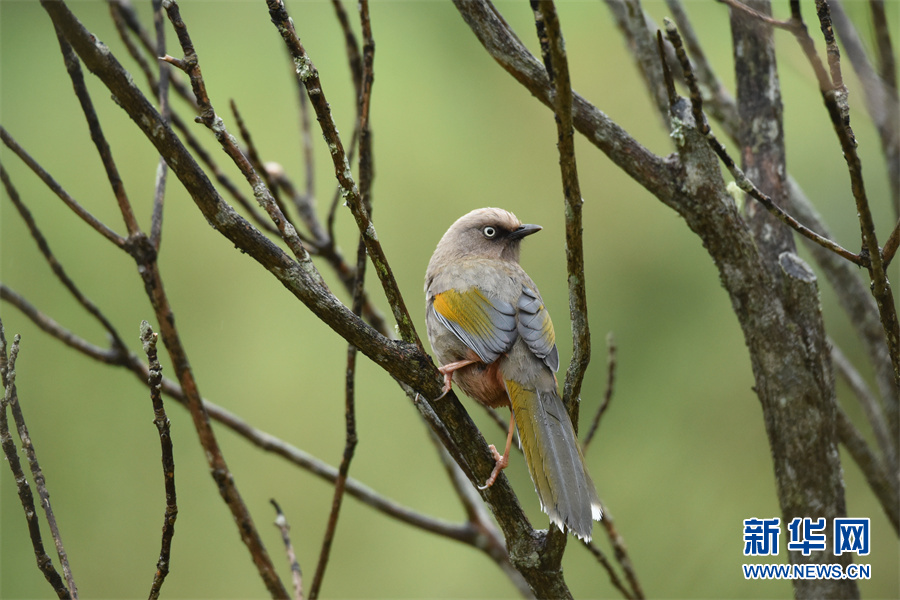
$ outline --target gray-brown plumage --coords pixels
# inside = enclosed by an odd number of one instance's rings
[[[513,431],[518,428],[520,443],[543,510],[562,531],[569,530],[581,539],[590,540],[593,520],[601,519],[600,504],[567,413],[557,391],[558,354],[552,322],[534,282],[519,265],[519,245],[523,238],[542,229],[537,225],[523,225],[513,214],[498,208],[483,208],[471,212],[457,220],[440,240],[426,271],[426,321],[429,339],[445,376],[445,392],[453,380],[468,396],[490,407],[510,406],[512,415],[506,449],[502,456],[491,446],[498,463],[484,487],[490,486],[507,463]]]

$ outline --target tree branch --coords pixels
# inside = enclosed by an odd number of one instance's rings
[[[276,510],[276,517],[275,524],[281,533],[282,539],[291,570],[294,593],[294,600],[303,600],[302,572],[298,561],[289,535],[290,527],[278,503],[272,498],[270,502]]]
[[[29,533],[38,567],[53,588],[58,597],[62,599],[77,598],[77,589],[72,579],[64,553],[60,556],[66,576],[66,583],[56,570],[43,545],[37,513],[34,503],[34,498],[19,459],[18,452],[9,430],[7,412],[7,407],[18,406],[18,398],[15,383],[15,364],[18,353],[20,336],[16,334],[11,350],[7,354],[7,342],[2,322],[0,320],[0,374],[5,395],[0,399],[0,443],[16,482],[18,494],[24,510]],[[39,494],[43,500],[46,493],[45,487],[42,493],[39,488]],[[16,419],[17,423],[22,419],[20,410]],[[54,536],[59,549],[62,543]],[[20,427],[20,438],[24,421]],[[52,515],[48,512],[48,521]]]
[[[315,111],[333,161],[336,177],[346,204],[352,212],[387,299],[391,307],[402,339],[423,349],[415,329],[366,208],[362,202],[359,190],[353,178],[343,144],[338,133],[316,69],[297,35],[281,0],[267,0],[270,16],[293,58],[298,76],[305,86],[311,104]]]
[[[174,455],[169,423],[161,396],[162,368],[158,360],[156,346],[158,336],[152,330],[148,322],[144,320],[141,325],[141,342],[148,359],[149,376],[147,383],[150,389],[150,396],[154,411],[154,420],[160,439],[166,501],[161,547],[156,571],[149,595],[150,599],[157,599],[164,581],[169,572],[171,547],[178,510],[174,474]]]
[[[586,456],[588,448],[598,429],[601,419],[610,405],[614,390],[615,379],[617,363],[616,356],[617,347],[612,332],[607,334],[607,381],[604,394],[603,399],[596,412],[587,433],[584,437],[582,444],[582,451]]]
[[[584,202],[581,193],[574,147],[574,130],[572,112],[573,94],[561,28],[552,0],[541,0],[538,4],[546,31],[548,52],[545,58],[555,101],[554,109],[557,128],[557,139],[564,199],[564,209],[566,228],[566,250],[569,296],[569,310],[573,336],[573,356],[567,369],[563,395],[577,432],[579,400],[582,384],[591,356],[591,344],[584,273],[583,232],[582,208]]]

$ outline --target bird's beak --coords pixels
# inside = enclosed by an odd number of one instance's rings
[[[533,224],[524,224],[519,227],[515,230],[510,233],[508,237],[510,239],[520,239],[537,232],[543,228],[541,226]]]

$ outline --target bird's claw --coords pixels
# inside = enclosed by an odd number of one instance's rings
[[[508,459],[507,455],[501,455],[493,444],[488,446],[495,460],[495,465],[490,476],[483,486],[478,486],[478,489],[483,491],[491,487],[495,482],[501,471],[507,467],[508,463]]]

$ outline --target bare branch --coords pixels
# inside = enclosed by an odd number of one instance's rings
[[[5,169],[0,164],[0,177],[10,199],[21,216],[38,247],[54,274],[84,309],[102,325],[112,339],[114,347],[122,348],[126,347],[113,325],[93,302],[84,295],[68,275],[51,250],[47,241],[41,232],[31,213],[22,201],[16,189],[13,185]]]
[[[892,481],[896,481],[896,477],[892,474],[887,472],[882,464],[872,452],[862,436],[852,423],[842,408],[838,407],[837,418],[837,430],[840,440],[860,468],[896,532],[900,533],[900,515],[898,509],[900,502],[896,486],[892,485]]]
[[[617,363],[616,356],[617,346],[612,332],[609,332],[606,339],[607,343],[607,380],[603,400],[594,416],[589,429],[582,443],[582,452],[587,455],[588,448],[598,429],[602,417],[608,408],[613,395]]]
[[[184,22],[181,17],[178,5],[174,0],[168,0],[163,4],[175,30],[184,54],[184,59],[177,59],[167,55],[161,59],[181,69],[189,76],[200,113],[199,120],[214,133],[216,139],[250,184],[256,199],[264,208],[278,229],[282,238],[299,261],[310,263],[310,258],[297,231],[283,212],[266,183],[237,145],[235,139],[228,131],[222,119],[217,115],[209,98],[199,64],[198,57]]]
[[[396,321],[402,339],[421,349],[421,344],[381,245],[352,175],[344,147],[331,114],[330,107],[325,97],[316,68],[299,39],[281,0],[266,0],[272,20],[283,39],[294,61],[298,76],[305,86],[332,157],[336,177],[346,204],[350,209],[365,242],[368,254],[372,262]]]
[[[894,472],[898,472],[896,440],[892,439],[886,419],[880,405],[869,389],[862,377],[839,348],[831,343],[831,355],[832,361],[837,371],[844,379],[856,397],[869,423],[887,468]]]
[[[864,250],[870,262],[866,265],[872,280],[872,292],[878,307],[894,371],[895,380],[900,388],[900,324],[892,291],[885,272],[885,268],[878,243],[874,222],[865,188],[861,162],[857,149],[857,143],[849,123],[849,110],[846,106],[846,94],[842,94],[842,83],[830,80],[815,50],[813,40],[809,35],[801,16],[799,0],[791,0],[792,19],[795,24],[793,32],[815,72],[822,97],[846,161],[851,182],[851,188],[855,201]],[[817,0],[819,19],[828,41],[830,28],[830,14],[826,3]],[[831,53],[830,60],[836,60],[835,55]]]
[[[557,140],[564,197],[564,210],[566,226],[566,252],[569,294],[569,310],[573,336],[573,355],[566,373],[563,397],[577,432],[579,398],[583,380],[591,358],[591,343],[584,273],[583,230],[582,212],[583,202],[578,175],[574,143],[574,128],[572,110],[573,94],[564,42],[558,17],[552,0],[542,0],[538,3],[547,37],[546,68],[550,78],[555,100],[554,109],[557,127]]]
[[[15,384],[15,364],[18,351],[20,336],[16,334],[11,351],[7,355],[7,342],[2,322],[0,320],[0,373],[5,394],[0,400],[0,443],[16,482],[18,494],[24,510],[29,533],[38,567],[52,587],[59,598],[64,599],[74,598],[78,594],[69,572],[65,573],[71,588],[67,588],[66,584],[55,568],[44,548],[32,492],[20,462],[17,450],[8,427],[7,406],[18,405],[17,391]],[[67,562],[64,566],[68,568]]]
[[[862,281],[856,268],[850,262],[806,239],[807,246],[831,285],[841,306],[853,325],[870,361],[873,366],[888,425],[892,433],[891,437],[897,444],[900,439],[900,398],[877,306],[866,282]],[[788,181],[792,205],[801,219],[829,238],[830,233],[822,218],[796,182],[789,176]]]
[[[27,458],[37,492],[48,523],[49,530],[54,541],[67,586],[73,599],[78,599],[78,593],[54,513],[52,509],[44,475],[37,459],[36,453],[18,399],[15,383],[15,360],[18,353],[19,336],[17,334],[10,352],[6,376],[7,381],[5,403],[10,409],[16,424],[18,435],[22,443],[23,450]]]
[[[782,222],[807,238],[852,262],[861,266],[867,266],[868,262],[864,258],[845,249],[833,241],[818,234],[800,223],[755,186],[735,163],[728,153],[724,145],[716,138],[703,115],[702,98],[682,43],[674,24],[669,22],[666,27],[666,33],[669,40],[674,45],[691,92],[691,102],[694,115],[700,131],[707,139],[711,147],[735,179],[736,186],[759,202]]]
[[[631,591],[631,597],[642,600],[645,596],[630,558],[627,551],[627,547],[624,539],[618,531],[615,524],[615,520],[605,504],[602,507],[604,517],[601,522],[607,534],[607,536],[613,548],[616,559],[623,569]],[[587,546],[589,550],[597,556],[591,546]]]
[[[171,547],[178,510],[174,473],[174,455],[169,423],[161,396],[162,368],[158,360],[156,347],[158,335],[152,331],[148,322],[144,320],[141,325],[141,341],[148,360],[149,377],[147,383],[150,389],[150,396],[154,411],[154,419],[160,439],[166,503],[162,533],[161,547],[156,571],[149,595],[152,600],[158,598],[161,588],[169,570]]]
[[[337,469],[278,438],[255,428],[238,416],[207,400],[203,400],[204,407],[210,417],[260,449],[277,455],[328,482],[334,483],[338,475]],[[105,350],[89,343],[59,325],[5,285],[0,284],[0,297],[17,307],[40,328],[62,342],[85,355],[101,362],[124,367],[136,375],[143,384],[148,384],[149,369],[136,355],[119,350]],[[407,524],[444,537],[470,544],[476,544],[474,533],[468,525],[457,525],[434,519],[398,504],[374,491],[352,478],[348,478],[346,485],[347,493],[373,509]],[[161,382],[162,392],[182,404],[187,404],[187,398],[178,382],[163,378]]]
[[[65,65],[89,128],[91,137],[97,149],[130,237],[140,230],[126,193],[109,145],[104,135],[97,115],[85,84],[79,61],[73,50],[62,34],[57,29],[57,37]]]
[[[127,247],[127,240],[94,217],[75,200],[10,136],[6,129],[0,126],[0,137],[6,146],[16,154],[44,183],[54,193],[77,215],[95,230],[118,247],[123,248]]]
[[[279,187],[275,183],[273,170],[266,168],[253,141],[252,137],[237,107],[236,102],[232,99],[229,104],[240,134],[247,149],[245,157],[253,171],[251,175],[245,174],[251,184],[262,182],[270,193],[273,201],[280,211],[280,215],[294,228],[297,238],[305,245],[313,245],[311,240],[296,229],[296,224],[287,211],[279,193]],[[248,167],[237,164],[243,172]],[[286,180],[286,176],[282,173],[281,177]],[[200,77],[198,67],[198,77]]]
[[[900,216],[900,103],[897,98],[896,83],[892,83],[886,74],[878,72],[884,68],[884,63],[879,60],[879,71],[874,67],[853,23],[844,11],[842,2],[831,0],[829,3],[834,24],[848,58],[861,83],[866,108],[878,132],[884,156],[895,216]],[[881,48],[883,39],[890,45],[890,38],[886,29],[887,21],[882,15],[881,20],[874,15],[879,11],[876,5],[883,4],[878,0],[871,0],[877,48]]]
[[[302,572],[298,561],[289,535],[290,527],[278,503],[272,498],[270,502],[276,510],[276,519],[274,523],[279,530],[285,547],[285,551],[290,565],[294,590],[294,600],[303,600]]]
[[[163,157],[160,155],[156,176],[150,238],[154,248],[158,252],[161,244],[163,213],[168,167]],[[164,122],[169,124],[171,113],[169,99],[169,87],[171,71],[168,65],[162,61],[158,61],[159,71],[159,78],[157,93],[159,101],[159,112]],[[152,0],[154,26],[156,33],[156,56],[164,56],[166,52],[165,31],[165,19],[163,15],[162,0]]]
[[[666,0],[666,4],[688,50],[693,66],[693,71],[697,77],[706,112],[716,120],[724,125],[726,132],[737,131],[739,119],[734,97],[727,90],[712,68],[697,37],[680,0]]]
[[[0,299],[5,300],[20,310],[27,317],[41,329],[64,344],[91,358],[107,364],[123,365],[123,349],[115,347],[107,349],[91,344],[64,328],[51,318],[39,311],[23,297],[5,285],[0,282]]]
[[[611,583],[622,595],[627,600],[632,600],[635,598],[629,589],[624,584],[608,559],[601,549],[592,542],[582,542],[595,558],[607,573]],[[604,513],[604,517],[608,513]]]

